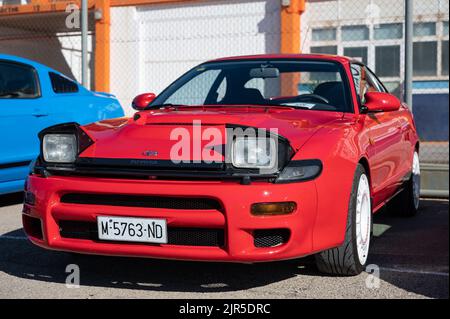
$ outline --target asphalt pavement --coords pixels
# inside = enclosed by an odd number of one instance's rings
[[[21,225],[21,194],[0,196],[0,298],[224,298],[242,298],[246,299],[279,298],[449,298],[449,213],[448,200],[423,200],[419,215],[413,218],[393,218],[383,211],[375,217],[374,238],[367,272],[355,277],[336,277],[323,275],[318,272],[311,257],[289,261],[259,264],[239,264],[192,262],[94,256],[76,256],[67,253],[44,250],[29,243],[24,236]],[[74,274],[68,265],[79,266],[80,286],[67,285],[68,275]]]

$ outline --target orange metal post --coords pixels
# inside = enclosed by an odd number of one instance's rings
[[[110,17],[110,0],[96,0],[95,5],[95,10],[99,10],[102,14],[102,18],[96,21],[95,28],[95,90],[101,92],[110,92]]]
[[[300,26],[300,16],[305,10],[305,0],[290,0],[289,6],[283,6],[281,10],[281,36],[280,52],[284,54],[297,54],[301,52],[300,41],[301,41]],[[281,79],[281,92],[282,96],[293,96],[298,94],[298,84],[300,79],[299,74],[286,74]]]

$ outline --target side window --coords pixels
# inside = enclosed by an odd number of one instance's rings
[[[52,87],[54,92],[58,94],[69,93],[75,93],[79,91],[79,89],[78,85],[74,81],[52,72],[50,72],[49,75],[51,81]]]
[[[254,78],[250,80],[244,85],[245,88],[250,89],[255,89],[259,91],[262,95],[264,92],[264,91],[266,79],[258,78]]]
[[[375,74],[368,69],[366,67],[366,72],[368,76],[369,81],[373,84],[374,88],[375,86],[377,90],[379,92],[386,92],[386,90],[383,85],[375,75]]]
[[[365,67],[357,64],[353,64],[351,68],[352,68],[352,72],[356,90],[359,102],[361,107],[365,102],[365,94],[369,92],[385,92],[384,88],[378,80],[373,74],[372,72]]]
[[[0,99],[17,99],[24,98],[26,99],[39,97],[39,88],[37,76],[35,69],[30,66],[18,63],[4,62],[0,61]]]
[[[352,64],[351,67],[352,74],[358,100],[360,104],[361,105],[362,105],[363,95],[363,87],[362,81],[363,69],[361,65],[356,64]]]

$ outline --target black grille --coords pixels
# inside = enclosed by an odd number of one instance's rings
[[[219,247],[224,246],[224,233],[223,229],[213,229],[191,228],[178,228],[168,227],[168,245],[192,246]],[[60,233],[61,237],[65,238],[90,240],[99,241],[97,226],[95,223],[74,221],[60,221],[59,223]]]
[[[61,202],[63,203],[95,205],[118,206],[155,208],[183,210],[221,210],[221,205],[217,200],[205,198],[173,197],[150,196],[136,195],[101,194],[92,194],[71,193],[61,196]]]
[[[224,246],[224,231],[221,229],[205,229],[183,228],[168,228],[168,243],[172,245],[197,246],[209,246],[220,247]]]
[[[279,246],[285,243],[289,240],[290,234],[289,230],[285,229],[273,229],[269,230],[258,230],[254,231],[254,243],[255,247],[259,248],[263,248],[274,247]]]

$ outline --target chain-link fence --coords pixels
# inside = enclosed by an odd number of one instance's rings
[[[186,71],[207,60],[227,56],[251,54],[260,54],[268,52],[278,52],[280,47],[280,1],[260,1],[224,0],[216,1],[187,2],[180,4],[111,8],[111,90],[117,93],[122,103],[127,107],[137,92],[152,92],[159,93],[168,85]]]
[[[116,94],[128,115],[132,114],[131,101],[138,93],[149,92],[158,93],[184,72],[203,61],[224,56],[280,52],[286,33],[298,35],[302,52],[344,55],[354,57],[364,62],[376,73],[387,88],[398,97],[403,98],[405,71],[405,1],[413,1],[414,7],[413,110],[422,143],[421,155],[423,162],[448,165],[448,117],[449,71],[448,67],[449,29],[449,0],[307,0],[298,31],[281,28],[283,5],[288,5],[292,1],[278,0],[237,0],[181,1],[162,4],[128,5],[123,1],[110,0],[111,7],[110,32],[110,91]],[[11,4],[27,4],[40,2],[36,0],[0,0],[0,53],[8,53],[36,60],[56,69],[77,80],[81,81],[81,31],[76,28],[67,28],[67,12],[16,14],[9,9]],[[90,2],[89,35],[89,87],[95,89],[95,25],[99,19],[91,3],[98,3],[94,0]],[[59,1],[45,0],[51,4]]]
[[[65,12],[11,15],[0,15],[0,53],[15,55],[30,59],[41,63],[57,70],[71,78],[81,82],[81,31],[78,23],[72,26],[68,18],[69,13]],[[93,15],[91,15],[88,35],[89,39],[88,57],[89,61],[93,61],[94,35],[94,24]],[[93,83],[94,68],[91,62],[89,74],[87,87],[94,88]],[[3,1],[6,4],[12,4],[14,1]],[[0,8],[2,8],[2,0],[0,2]],[[21,1],[15,1],[14,3],[21,3]]]
[[[344,55],[358,58],[366,64],[378,75],[388,90],[402,99],[404,95],[405,61],[405,0],[339,0],[321,1],[309,0],[307,8],[302,17],[302,47],[304,52]],[[449,8],[449,1],[436,0],[420,1],[416,0],[412,3],[414,8],[413,53],[413,109],[422,143],[421,156],[423,162],[448,164],[449,157],[448,148],[448,86],[449,77],[448,60],[449,34],[448,30]]]

